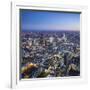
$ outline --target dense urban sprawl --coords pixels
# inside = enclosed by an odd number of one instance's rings
[[[36,78],[51,77],[55,77],[78,76],[80,75],[80,32],[76,31],[55,31],[57,32],[51,31],[52,32],[45,31],[35,32],[37,31],[32,32],[24,31],[26,32],[22,32],[21,35],[20,53],[21,58],[20,65],[21,63],[20,74],[20,78]]]

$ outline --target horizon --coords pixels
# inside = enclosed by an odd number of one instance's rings
[[[48,30],[50,31],[46,30],[22,30],[22,32],[80,32],[80,30]]]

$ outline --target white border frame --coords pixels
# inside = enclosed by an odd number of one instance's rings
[[[55,4],[53,5],[49,3],[43,4],[45,3],[37,3],[33,2],[35,3],[23,2],[15,2],[11,3],[11,39],[12,37],[11,42],[11,55],[12,53],[11,58],[11,86],[12,88],[23,87],[27,87],[44,86],[50,86],[48,85],[52,86],[56,84],[55,83],[59,86],[61,83],[61,85],[70,84],[78,84],[87,82],[87,56],[86,51],[87,53],[87,48],[85,44],[87,44],[86,40],[87,38],[86,39],[87,35],[86,37],[87,31],[87,20],[86,22],[87,14],[87,7],[85,6],[79,6],[65,5]],[[20,28],[19,23],[19,11],[20,7],[22,9],[33,9],[42,10],[59,11],[76,12],[81,12],[80,17],[80,55],[81,61],[80,59],[81,63],[80,68],[81,68],[80,73],[80,77],[68,77],[54,78],[52,79],[54,80],[50,80],[53,78],[46,79],[37,79],[23,80],[19,80],[19,35],[20,33],[19,26]]]

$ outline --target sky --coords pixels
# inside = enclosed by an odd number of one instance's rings
[[[58,30],[56,31],[62,30],[77,31],[81,30],[80,29],[80,13],[63,12],[49,11],[39,11],[31,10],[24,9],[20,10],[20,18],[21,30],[24,31],[22,30],[26,31],[24,30],[29,31],[41,31],[39,30],[43,31],[47,30],[46,31],[50,30],[48,31],[53,31]]]

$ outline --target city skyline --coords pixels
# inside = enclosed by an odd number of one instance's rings
[[[24,9],[20,10],[20,16],[21,30],[24,31],[59,31],[63,30],[72,31],[79,31],[80,29],[80,13],[72,12],[74,13],[70,12],[59,12],[51,11],[53,12],[49,11],[39,11],[31,10]]]

